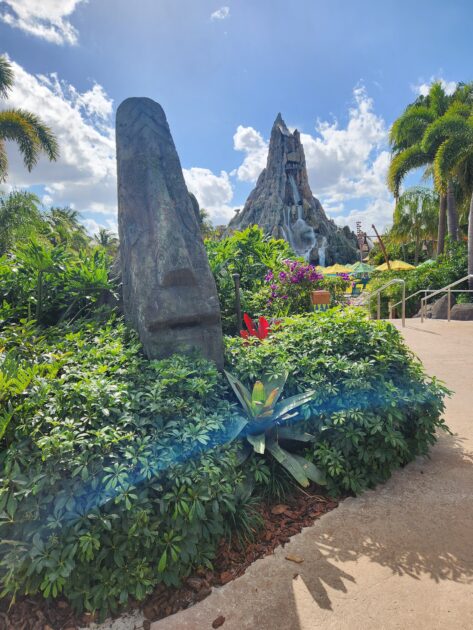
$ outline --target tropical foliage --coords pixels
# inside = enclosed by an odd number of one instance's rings
[[[58,158],[59,150],[57,141],[51,129],[43,123],[37,115],[22,109],[9,108],[0,111],[0,181],[5,181],[8,173],[8,159],[5,147],[5,141],[13,141],[17,144],[26,168],[30,171],[36,164],[41,154],[45,154],[52,162]],[[11,63],[6,56],[0,56],[0,99],[6,99],[14,83],[14,75]]]
[[[268,269],[275,269],[280,267],[284,259],[291,255],[291,250],[286,241],[273,239],[264,235],[262,229],[256,226],[252,226],[219,241],[207,240],[205,242],[211,268],[216,280],[220,303],[224,332],[233,334],[238,331],[235,309],[235,286],[233,274],[239,274],[241,307],[244,311],[254,315],[263,314],[267,297],[260,295],[265,283],[264,279]]]
[[[462,86],[457,90],[456,97],[443,116],[438,119],[427,129],[422,142],[423,149],[434,155],[433,166],[435,184],[440,188],[444,180],[455,180],[468,203],[468,273],[473,275],[473,85]],[[470,278],[470,289],[473,289],[473,278]]]
[[[421,96],[406,108],[405,112],[396,120],[391,129],[390,136],[393,153],[388,175],[388,184],[395,197],[399,197],[401,183],[407,174],[414,169],[424,167],[426,177],[433,176],[435,188],[439,195],[439,203],[437,253],[444,252],[445,233],[445,215],[447,215],[450,240],[455,241],[459,239],[459,226],[458,207],[468,207],[467,213],[472,219],[468,233],[473,241],[473,213],[472,140],[473,84],[458,84],[454,94],[448,95],[440,83],[433,83],[427,96]],[[473,272],[473,244],[471,244],[471,268]]]
[[[289,396],[313,392],[286,425],[299,433],[306,432],[312,436],[298,452],[310,460],[326,477],[328,489],[333,492],[351,491],[357,493],[387,479],[393,470],[409,461],[419,453],[425,453],[435,440],[435,429],[444,425],[439,416],[443,408],[444,388],[436,381],[426,377],[419,362],[412,357],[395,328],[386,322],[369,321],[360,309],[333,309],[325,313],[294,317],[283,320],[283,325],[264,342],[247,345],[239,337],[227,338],[227,363],[233,376],[247,385],[273,375],[288,375],[284,392]]]
[[[238,423],[234,436],[244,435],[256,454],[264,455],[267,450],[280,465],[284,467],[301,486],[306,487],[310,484],[310,480],[321,485],[326,485],[325,475],[314,464],[300,455],[292,453],[280,446],[286,441],[290,444],[296,442],[306,443],[315,440],[314,436],[306,432],[297,430],[283,425],[297,415],[297,409],[312,399],[316,392],[310,391],[292,396],[282,401],[278,402],[287,378],[287,373],[277,376],[273,376],[264,381],[256,381],[251,392],[236,378],[230,372],[225,372],[231,386],[243,408],[248,419]]]
[[[418,265],[421,246],[433,241],[436,236],[438,220],[438,208],[439,198],[436,192],[427,188],[417,187],[406,190],[399,198],[395,208],[393,225],[389,235],[389,240],[398,243],[405,243],[414,242],[414,264]]]
[[[276,480],[295,474],[303,484],[310,477],[326,482],[329,493],[358,492],[387,479],[393,470],[429,448],[439,427],[444,389],[425,375],[405,347],[398,332],[386,322],[369,322],[362,312],[334,310],[327,315],[300,316],[287,320],[264,341],[227,338],[227,366],[242,386],[236,386],[246,407],[244,416],[231,388],[212,364],[202,359],[180,356],[160,361],[145,360],[136,338],[119,319],[81,321],[40,329],[32,322],[18,322],[3,327],[3,360],[1,373],[2,413],[9,415],[2,440],[0,498],[0,577],[6,594],[41,593],[47,597],[66,596],[80,610],[114,611],[130,597],[140,600],[158,583],[176,584],[196,566],[211,566],[217,544],[222,535],[243,523],[242,536],[249,536],[258,522],[251,499],[278,492]],[[247,457],[241,440],[236,436],[254,441]]]
[[[467,275],[467,262],[468,258],[466,244],[462,242],[451,242],[447,239],[445,253],[432,260],[418,266],[415,270],[407,271],[389,271],[373,274],[370,284],[370,290],[374,291],[394,278],[401,278],[405,280],[406,286],[406,294],[411,295],[424,289],[431,290],[439,289]],[[396,303],[400,301],[402,296],[402,289],[400,285],[392,285],[381,293],[381,316],[389,317],[388,302]],[[420,301],[424,294],[422,293],[406,302],[406,313],[408,317],[414,316],[420,310]],[[373,299],[372,304],[372,314],[375,314],[376,305]],[[466,288],[466,283],[464,287],[458,287],[458,289]]]

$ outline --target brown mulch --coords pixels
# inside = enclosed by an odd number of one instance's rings
[[[214,570],[200,569],[187,578],[181,587],[177,588],[158,585],[144,603],[130,602],[128,610],[141,607],[145,617],[144,630],[149,628],[151,622],[163,618],[206,598],[211,592],[212,587],[221,586],[244,574],[248,566],[257,559],[273,553],[275,548],[288,542],[292,536],[300,532],[303,527],[309,526],[323,514],[337,507],[337,502],[317,494],[315,485],[306,492],[301,489],[296,495],[289,498],[284,503],[268,505],[262,504],[259,508],[264,520],[264,527],[257,532],[253,541],[241,546],[236,539],[230,544],[224,540],[220,543],[214,563]],[[66,600],[45,600],[40,597],[22,597],[9,608],[5,599],[0,604],[0,630],[73,630],[98,620],[91,614],[76,615]],[[217,628],[224,623],[224,617],[218,617],[214,622]],[[286,558],[296,563],[304,560],[298,557],[287,556]]]

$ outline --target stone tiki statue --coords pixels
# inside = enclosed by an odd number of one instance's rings
[[[220,368],[223,364],[223,350],[220,311],[215,282],[209,266],[194,206],[185,184],[179,159],[164,112],[160,105],[148,98],[129,98],[119,106],[116,119],[117,166],[118,176],[118,218],[125,317],[138,332],[148,358],[163,358],[175,352],[187,353],[197,349]]]

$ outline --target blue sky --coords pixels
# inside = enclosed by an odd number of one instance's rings
[[[9,104],[36,110],[57,133],[62,147],[62,157],[56,165],[42,161],[30,175],[24,171],[14,147],[8,147],[12,166],[8,186],[33,188],[47,204],[71,205],[82,212],[89,230],[116,226],[116,207],[113,116],[118,104],[127,96],[149,96],[164,106],[189,187],[218,224],[228,220],[236,207],[241,207],[265,162],[268,136],[275,116],[280,111],[288,125],[301,130],[313,194],[321,200],[329,216],[341,224],[361,218],[367,228],[374,221],[382,228],[392,215],[392,202],[384,183],[388,161],[387,132],[394,118],[435,78],[442,78],[449,89],[459,80],[471,81],[473,3],[465,0],[440,1],[310,0],[214,0],[0,0],[0,48],[15,64],[17,83]]]

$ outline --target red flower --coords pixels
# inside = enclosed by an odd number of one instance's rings
[[[250,336],[254,336],[261,340],[265,339],[269,335],[270,327],[268,321],[262,315],[258,321],[258,327],[256,328],[252,319],[249,315],[245,313],[244,316],[244,321],[248,331],[242,330],[240,331],[240,335],[245,339],[249,339]]]

